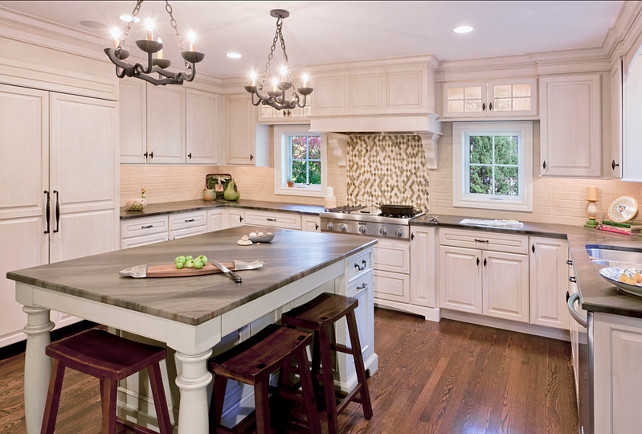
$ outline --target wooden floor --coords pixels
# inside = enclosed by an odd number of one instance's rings
[[[369,380],[374,416],[370,421],[364,421],[360,406],[352,403],[339,419],[341,432],[376,433],[577,433],[577,425],[570,345],[565,342],[447,320],[437,323],[425,321],[418,317],[381,309],[375,309],[375,349],[379,356],[379,371]],[[98,381],[68,369],[65,376],[57,427],[57,433],[100,433],[100,410]],[[24,354],[0,361],[0,433],[25,433],[23,398]]]

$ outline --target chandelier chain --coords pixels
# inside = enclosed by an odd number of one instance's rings
[[[166,0],[166,3],[165,8],[170,17],[170,25],[174,28],[175,32],[176,39],[181,51],[183,51],[183,47],[181,38],[177,27],[177,23],[174,17],[173,16],[173,9],[168,0]]]
[[[272,60],[276,49],[277,42],[280,42],[280,45],[283,52],[283,55],[286,65],[289,65],[288,60],[283,34],[282,35],[283,17],[278,17],[276,25],[276,31],[272,43],[269,55],[268,54],[267,61],[265,67],[265,71],[263,77],[263,82],[267,79],[270,66]]]
[[[124,45],[133,26],[135,19],[137,16],[144,0],[137,0],[136,6],[134,8],[131,15],[131,18],[128,23],[119,42],[118,48],[120,48]]]

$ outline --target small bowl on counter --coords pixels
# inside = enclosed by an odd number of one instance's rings
[[[269,232],[265,233],[260,232],[258,233],[253,232],[249,234],[249,240],[253,242],[254,243],[268,243],[272,241],[274,237],[274,233]]]

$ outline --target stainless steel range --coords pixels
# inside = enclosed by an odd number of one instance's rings
[[[384,237],[409,240],[410,236],[409,223],[411,219],[426,214],[415,209],[411,215],[390,215],[382,214],[379,207],[351,206],[343,206],[320,213],[321,227],[321,231],[328,232],[337,232],[349,234],[354,234],[375,237]]]

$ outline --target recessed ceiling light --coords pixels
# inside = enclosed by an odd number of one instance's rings
[[[473,31],[474,29],[473,27],[465,25],[461,25],[463,26],[454,27],[453,32],[458,33],[468,33]]]
[[[79,22],[82,26],[94,29],[103,29],[107,27],[104,23],[101,23],[96,21],[86,20],[84,20]]]
[[[227,57],[233,59],[238,59],[242,57],[243,56],[239,53],[235,52],[229,52],[228,54],[227,52]]]
[[[140,18],[136,17],[132,17],[132,16],[128,14],[124,14],[119,17],[120,19],[121,20],[129,23],[133,18],[134,23],[136,23],[140,22]]]

